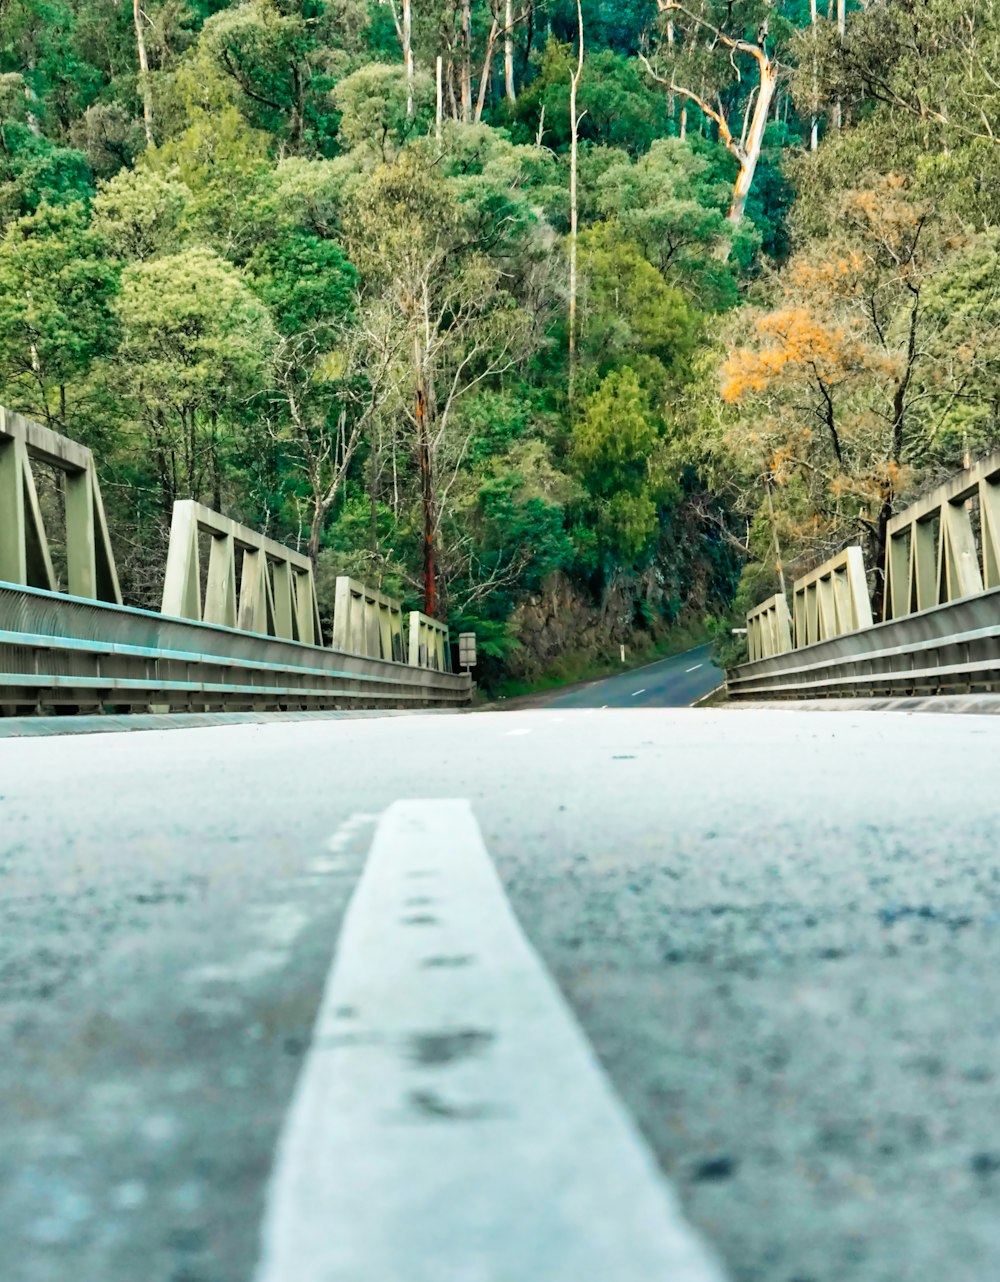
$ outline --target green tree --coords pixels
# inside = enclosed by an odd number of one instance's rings
[[[130,266],[123,273],[116,308],[122,338],[117,354],[117,383],[131,411],[142,424],[156,468],[164,510],[168,511],[177,496],[200,497],[209,491],[217,507],[220,501],[223,434],[233,415],[267,387],[278,336],[266,307],[254,296],[241,274],[208,249],[197,248]]]
[[[0,382],[6,403],[43,420],[66,423],[70,414],[69,387],[83,379],[94,361],[113,347],[115,336],[113,305],[117,281],[115,266],[107,260],[101,236],[89,228],[85,208],[78,202],[61,206],[42,205],[37,212],[11,223],[0,241]]]

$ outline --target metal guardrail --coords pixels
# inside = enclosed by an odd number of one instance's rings
[[[415,706],[461,706],[471,701],[471,678],[322,648],[37,589],[0,583],[0,713],[23,715],[40,711],[253,711]]]
[[[727,690],[732,699],[796,699],[837,696],[867,697],[999,691],[1000,687],[1000,588],[821,642],[781,655],[742,665],[727,673]]]
[[[749,659],[753,661],[784,653],[792,649],[791,621],[786,598],[781,592],[765,600],[746,615]]]

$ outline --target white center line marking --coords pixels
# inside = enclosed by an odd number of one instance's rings
[[[257,1282],[581,1282],[723,1282],[720,1269],[681,1216],[675,1197],[603,1072],[573,1015],[514,918],[467,801],[396,801],[380,820],[369,859],[346,916],[312,1042],[283,1132],[269,1190]]]
[[[645,687],[640,689],[633,692],[631,697],[635,697],[645,692]]]
[[[704,666],[702,662],[689,668],[685,671],[689,673],[697,670]]]

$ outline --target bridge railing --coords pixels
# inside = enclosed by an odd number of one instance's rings
[[[842,695],[861,696],[926,694],[1000,690],[1000,452],[966,470],[892,518],[887,529],[886,586],[883,622],[873,625],[860,548],[850,548],[795,584],[795,648],[786,653],[766,655],[751,647],[751,661],[727,673],[727,689],[733,698],[797,698]]]
[[[0,406],[0,581],[56,591],[58,587],[32,463],[42,463],[63,474],[67,587],[71,594],[119,603],[123,602],[93,457],[89,449]]]
[[[983,592],[1000,586],[1000,453],[996,453],[939,487],[890,520],[887,529],[885,619],[896,618]]]
[[[449,629],[438,620],[417,611],[411,611],[409,615],[409,629],[408,660],[411,667],[427,668],[440,672],[451,672],[452,666]]]
[[[183,499],[174,503],[161,609],[164,614],[321,646],[322,636],[312,565],[310,559],[196,502]],[[202,573],[199,535],[207,535],[210,540],[207,580],[202,600]],[[237,554],[242,554],[237,592]]]
[[[28,588],[0,584],[0,713],[26,714],[44,710],[85,711],[274,711],[368,707],[460,706],[470,702],[472,685],[467,675],[452,675],[205,623]]]
[[[341,649],[324,649],[311,560],[191,500],[175,503],[160,614],[123,606],[92,455],[83,447],[19,416],[0,410],[0,715],[48,710],[285,710],[468,704],[473,688],[468,674],[451,674],[445,625],[425,620],[435,644],[407,662],[400,605],[346,578],[349,609],[339,623],[335,614],[335,641],[349,639]],[[68,594],[59,593],[31,465],[35,460],[57,468],[65,474]],[[208,539],[207,567],[202,565],[201,543]]]
[[[871,626],[873,621],[862,550],[859,546],[849,546],[794,582],[793,591],[794,645],[797,650],[814,643]]]
[[[764,601],[747,614],[747,641],[750,660],[754,661],[787,652],[792,649],[791,621],[786,598],[781,592]]]
[[[349,577],[341,576],[336,579],[333,633],[333,646],[338,649],[375,658],[383,658],[405,663],[405,653],[401,603]]]

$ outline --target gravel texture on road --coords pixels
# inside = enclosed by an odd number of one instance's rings
[[[987,717],[737,710],[548,710],[502,714],[351,719],[0,742],[0,1222],[13,1282],[247,1282],[274,1142],[303,1057],[343,911],[367,852],[371,818],[399,797],[468,797],[521,925],[564,991],[615,1086],[681,1194],[687,1214],[720,1253],[734,1282],[971,1282],[1000,1276],[1000,820],[994,791],[1000,722]]]

